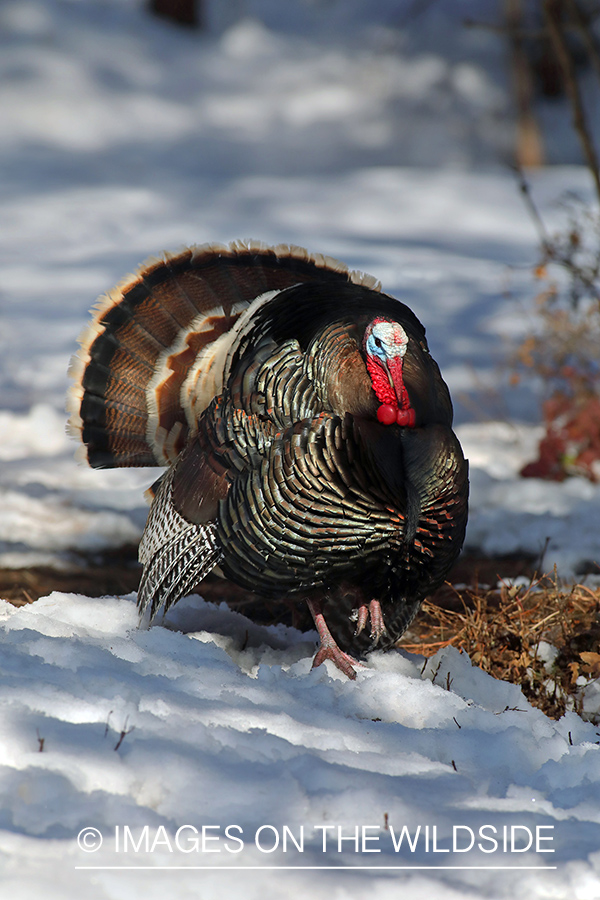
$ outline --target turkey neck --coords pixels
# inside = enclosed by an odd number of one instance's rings
[[[375,419],[378,403],[366,365],[359,348],[361,340],[361,331],[354,322],[341,320],[325,327],[311,343],[307,351],[307,372],[316,389],[318,396],[327,410],[343,417],[346,414]]]
[[[384,425],[377,421],[376,414],[379,403],[364,359],[359,349],[364,328],[351,321],[341,320],[325,327],[309,346],[306,357],[307,372],[326,408],[343,418],[347,413],[354,417],[353,436],[358,448],[362,465],[367,469],[369,482],[378,488],[377,493],[380,500],[404,511],[403,543],[408,544],[415,538],[423,510],[440,489],[439,478],[427,478],[426,472],[434,470],[438,453],[449,451],[445,446],[447,429],[432,427],[408,428]],[[417,374],[415,381],[419,388],[425,380],[425,364],[420,362],[410,353],[408,371]],[[436,411],[421,403],[422,415],[433,414],[435,423]],[[447,418],[445,409],[442,418]]]

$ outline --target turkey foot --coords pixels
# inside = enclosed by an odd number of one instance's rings
[[[370,635],[376,644],[387,631],[383,617],[380,602],[376,600],[371,600],[368,607],[363,603],[357,611],[357,623],[355,635],[359,635],[363,630],[370,616],[371,628]]]
[[[320,640],[320,647],[313,660],[312,668],[319,666],[324,660],[329,659],[349,678],[354,680],[356,676],[355,668],[363,665],[340,649],[328,628],[322,610],[322,601],[307,600],[307,604],[313,618]]]

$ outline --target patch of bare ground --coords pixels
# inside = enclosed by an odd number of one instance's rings
[[[533,559],[517,556],[494,558],[464,554],[450,574],[448,581],[428,600],[398,645],[402,650],[428,656],[449,645],[466,652],[473,663],[495,677],[519,684],[530,702],[552,718],[559,718],[569,708],[583,714],[583,688],[600,675],[600,589],[581,584],[563,585],[555,574],[536,577]],[[100,558],[80,559],[78,564],[64,570],[41,567],[0,570],[0,597],[19,607],[55,591],[96,596],[124,595],[137,590],[140,574],[136,547],[126,547]],[[230,607],[263,624],[283,623],[307,630],[313,626],[305,604],[265,601],[217,577],[209,575],[197,590],[208,602],[227,602]]]
[[[141,571],[137,562],[137,546],[126,546],[114,551],[105,553],[101,556],[81,557],[64,568],[37,566],[26,568],[0,568],[0,598],[16,606],[23,606],[55,591],[67,593],[83,594],[91,597],[125,595],[137,589]]]

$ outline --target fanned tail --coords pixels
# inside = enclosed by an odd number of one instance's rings
[[[68,397],[69,431],[81,441],[83,457],[94,467],[147,466],[172,464],[195,428],[199,414],[222,389],[223,366],[235,334],[231,330],[240,316],[258,296],[306,281],[352,282],[376,289],[378,285],[371,276],[349,271],[341,262],[319,255],[312,255],[302,248],[284,245],[272,247],[256,242],[235,242],[228,245],[211,244],[187,248],[180,253],[146,261],[137,272],[100,299],[92,321],[80,338],[81,349],[70,363],[74,382]]]

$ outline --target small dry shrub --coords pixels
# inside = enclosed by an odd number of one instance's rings
[[[600,675],[600,590],[578,584],[563,588],[555,574],[530,581],[529,585],[513,585],[501,582],[499,588],[456,588],[449,585],[432,600],[426,601],[420,615],[399,645],[404,650],[429,656],[444,646],[452,645],[467,652],[473,663],[497,678],[519,684],[530,703],[551,717],[558,718],[571,708],[588,718],[595,718],[584,712],[583,703],[586,687]]]
[[[569,203],[569,224],[565,231],[542,241],[542,258],[534,271],[540,287],[535,304],[535,330],[525,338],[516,351],[514,381],[518,381],[525,370],[542,378],[547,396],[542,409],[546,433],[540,442],[538,459],[522,468],[522,476],[562,480],[570,475],[581,475],[595,481],[600,479],[600,215],[572,199]]]

